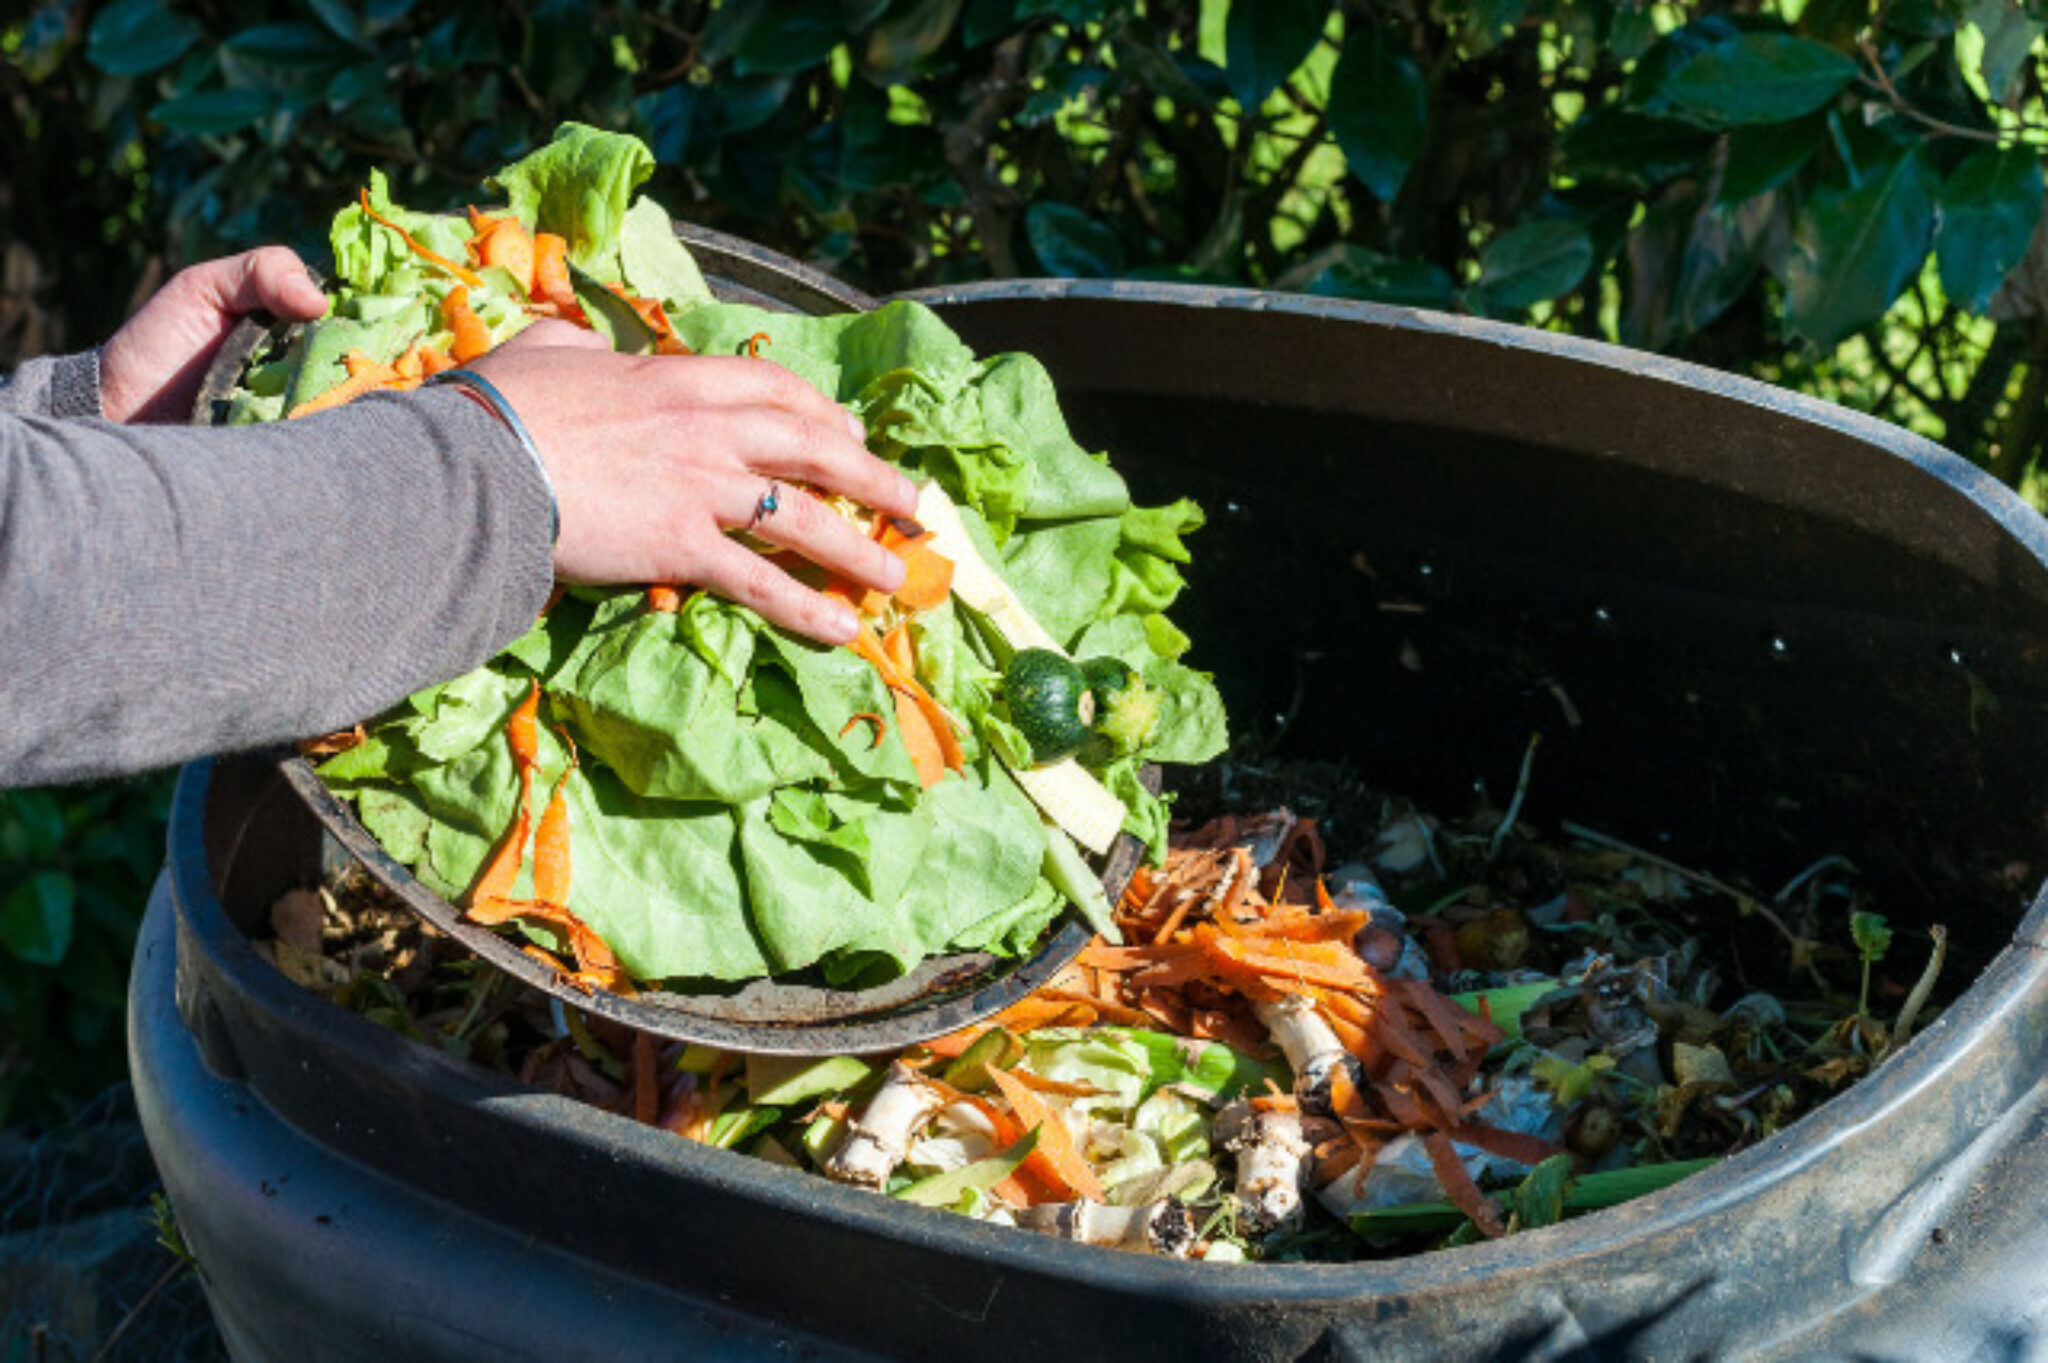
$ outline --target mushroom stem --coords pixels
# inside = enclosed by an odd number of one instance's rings
[[[1276,1000],[1254,1003],[1255,1013],[1282,1050],[1295,1077],[1295,1098],[1307,1112],[1327,1113],[1331,1110],[1330,1090],[1332,1074],[1341,1066],[1355,1083],[1363,1073],[1357,1059],[1349,1054],[1336,1034],[1315,1010],[1314,1001],[1306,995],[1287,995]]]
[[[912,1070],[899,1061],[892,1063],[883,1086],[849,1126],[847,1137],[826,1163],[824,1173],[833,1180],[879,1190],[905,1157],[918,1132],[944,1107],[944,1100]]]
[[[1257,1235],[1299,1224],[1303,1214],[1302,1185],[1313,1151],[1304,1130],[1302,1114],[1296,1109],[1258,1109],[1242,1098],[1225,1106],[1216,1117],[1215,1132],[1222,1147],[1236,1155],[1236,1197],[1240,1207],[1240,1223],[1246,1231]]]
[[[1116,1206],[1088,1200],[1042,1204],[1019,1209],[1013,1215],[1018,1226],[1075,1242],[1145,1251],[1175,1258],[1187,1258],[1197,1240],[1194,1224],[1184,1205],[1169,1196],[1141,1206]]]

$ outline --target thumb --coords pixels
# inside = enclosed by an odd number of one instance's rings
[[[239,317],[262,309],[284,320],[303,321],[320,317],[326,310],[327,298],[296,253],[285,247],[271,245],[194,268],[199,277],[193,281],[203,301],[225,316]]]

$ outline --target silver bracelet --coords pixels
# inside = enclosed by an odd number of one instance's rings
[[[547,492],[550,508],[550,543],[559,539],[559,502],[544,460],[530,434],[510,403],[493,383],[482,375],[466,369],[454,368],[435,373],[425,381],[426,386],[453,384],[469,390],[482,400],[515,435],[536,468]]]

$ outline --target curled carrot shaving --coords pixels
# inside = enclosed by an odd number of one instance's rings
[[[534,270],[531,297],[560,311],[562,315],[573,318],[582,316],[568,272],[566,239],[554,233],[538,233],[534,239]]]
[[[745,345],[746,354],[751,358],[761,358],[760,347],[771,342],[772,338],[767,332],[756,332],[747,338]]]
[[[871,748],[879,746],[887,732],[887,724],[881,715],[871,712],[855,712],[840,731],[838,736],[843,737],[858,725],[864,722],[873,726],[874,736]]]
[[[534,291],[535,249],[533,237],[516,217],[510,214],[485,215],[472,207],[468,210],[469,221],[476,234],[468,245],[471,258],[478,266],[504,269],[511,274],[524,293],[531,297]]]
[[[490,328],[469,305],[467,285],[457,285],[442,299],[441,312],[444,323],[453,334],[450,354],[457,364],[465,364],[489,352],[494,347]]]
[[[364,212],[374,221],[397,234],[413,252],[429,262],[453,274],[464,283],[473,287],[482,287],[483,281],[474,271],[435,252],[423,245],[406,229],[377,211],[371,204],[367,188],[363,188],[359,196],[359,203]]]
[[[903,673],[914,676],[916,671],[916,661],[914,644],[907,626],[900,623],[881,638],[882,650]]]
[[[991,1067],[989,1074],[1017,1119],[1027,1130],[1034,1127],[1039,1131],[1039,1143],[1025,1162],[1037,1172],[1063,1185],[1073,1196],[1105,1201],[1103,1190],[1092,1168],[1074,1146],[1072,1137],[1064,1123],[1038,1096],[1011,1072]]]

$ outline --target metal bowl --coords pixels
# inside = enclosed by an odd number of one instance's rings
[[[867,989],[837,989],[808,971],[690,992],[651,990],[627,996],[585,989],[521,950],[513,935],[468,921],[460,908],[430,890],[381,847],[348,806],[322,783],[307,760],[294,755],[278,758],[278,779],[310,811],[345,857],[331,860],[338,869],[357,863],[412,911],[498,969],[583,1010],[656,1035],[758,1053],[833,1054],[887,1051],[947,1033],[992,1015],[1045,984],[1086,946],[1092,933],[1072,911],[1057,919],[1028,957],[1005,958],[978,951],[937,955],[895,980]],[[721,299],[814,314],[875,308],[876,300],[794,260],[723,233],[677,224],[678,235],[691,250],[713,290]],[[223,418],[228,396],[251,361],[288,341],[291,328],[262,315],[245,319],[227,340],[210,368],[192,413],[194,424],[215,424]],[[1121,895],[1143,852],[1141,843],[1124,833],[1097,864],[1112,904]],[[1148,767],[1144,780],[1156,792],[1160,773]]]

